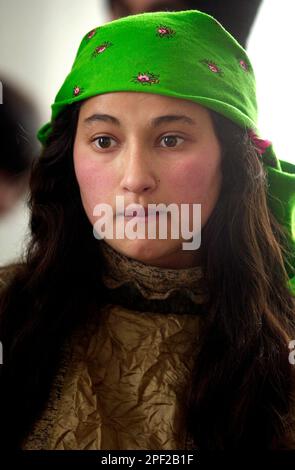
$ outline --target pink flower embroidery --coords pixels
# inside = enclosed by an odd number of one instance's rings
[[[256,148],[259,154],[262,155],[268,147],[272,145],[272,142],[268,140],[259,138],[255,132],[254,133],[253,129],[248,129],[248,131],[247,131],[249,136]]]
[[[143,72],[139,72],[137,76],[132,79],[135,83],[148,84],[150,85],[154,83],[159,83],[159,75],[156,75],[152,73],[147,72],[141,73]]]
[[[245,61],[241,59],[240,61],[239,59],[239,63],[241,67],[242,68],[244,69],[242,70],[249,71],[249,66]]]
[[[218,74],[222,76],[223,74],[220,67],[214,62],[206,59],[204,59],[200,61],[200,62],[206,65],[208,65],[207,66],[211,72]]]
[[[96,33],[96,29],[94,29],[90,31],[87,35],[87,39],[91,39]]]
[[[157,34],[159,37],[163,37],[170,38],[176,34],[176,32],[172,29],[168,27],[163,25],[159,25],[158,27],[157,25]]]
[[[75,97],[79,95],[80,95],[80,94],[83,90],[84,89],[78,86],[74,86],[73,91],[73,96],[75,96]]]
[[[99,54],[103,53],[106,49],[112,45],[112,43],[107,41],[107,42],[104,43],[97,46],[94,50],[92,54],[93,57],[95,57]]]

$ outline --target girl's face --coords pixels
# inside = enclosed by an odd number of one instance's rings
[[[180,227],[178,240],[171,237],[171,214],[167,213],[167,237],[163,240],[158,236],[154,239],[148,238],[147,220],[141,218],[145,232],[145,238],[130,239],[126,234],[126,225],[131,223],[129,219],[116,214],[116,196],[123,196],[124,208],[131,204],[139,204],[145,208],[150,204],[176,204],[181,215],[181,204],[189,205],[189,226],[192,230],[193,204],[201,204],[201,227],[205,225],[217,201],[221,185],[221,149],[214,131],[210,115],[207,109],[191,101],[143,92],[114,92],[96,96],[84,102],[80,110],[73,154],[75,171],[80,190],[82,203],[88,218],[93,226],[100,218],[94,214],[94,207],[103,203],[112,209],[113,235],[104,240],[120,253],[151,265],[168,268],[182,268],[194,266],[199,264],[201,245],[199,249],[183,250],[182,242],[189,242],[187,235],[183,235]],[[122,239],[116,238],[116,221],[125,235]],[[152,219],[152,223],[159,225],[159,219]]]

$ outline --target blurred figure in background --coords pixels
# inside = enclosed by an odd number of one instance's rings
[[[2,86],[2,92],[0,108],[0,130],[1,146],[0,169],[0,219],[11,211],[19,200],[26,192],[28,182],[31,163],[38,150],[38,144],[35,135],[35,130],[38,125],[36,112],[33,105],[27,97],[5,80],[1,80]]]
[[[245,49],[248,37],[253,23],[262,0],[242,0],[238,1],[234,0],[143,0],[107,0],[112,20],[122,17],[136,14],[144,12],[148,12],[165,10],[172,11],[195,9],[200,10],[216,18],[239,42]]]

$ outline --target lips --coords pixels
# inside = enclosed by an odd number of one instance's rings
[[[141,215],[142,209],[144,209],[144,213],[146,218],[148,215],[148,207],[139,208],[139,207],[136,209],[131,207],[128,211],[126,209],[124,214],[126,218],[127,217],[133,217],[135,216],[142,217]],[[151,215],[151,211],[150,209],[150,213]],[[132,211],[133,209],[133,213]]]
[[[149,203],[149,205],[144,206],[139,203],[130,203],[125,206],[125,210],[118,212],[117,211],[117,216],[124,216],[130,218],[137,216],[135,217],[146,217],[151,216],[158,215],[164,212],[163,210],[156,209],[157,205],[159,204],[155,203]],[[144,211],[144,215],[143,216],[141,215],[142,211]],[[152,207],[152,206],[156,206],[156,207]]]

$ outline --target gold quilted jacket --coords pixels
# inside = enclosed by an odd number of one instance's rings
[[[205,296],[202,285],[202,267],[196,267],[177,270],[154,267],[122,255],[101,240],[102,252],[105,260],[103,282],[109,295],[108,300],[96,315],[91,318],[83,330],[73,335],[67,345],[59,371],[52,386],[51,395],[43,414],[23,443],[23,449],[65,450],[125,450],[188,449],[195,448],[187,432],[185,419],[190,388],[190,377],[198,345],[202,307]]]

